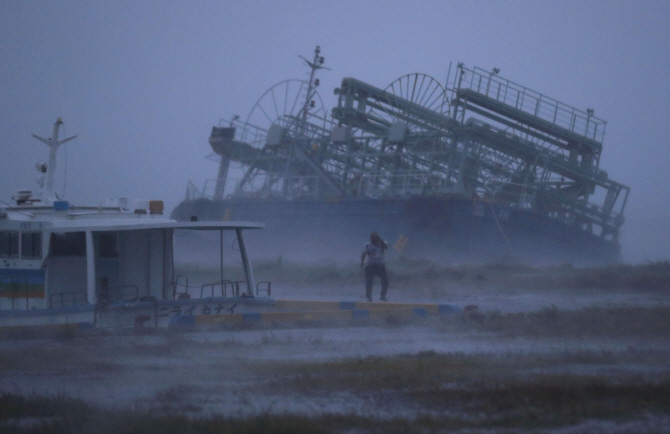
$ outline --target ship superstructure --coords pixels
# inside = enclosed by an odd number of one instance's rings
[[[175,217],[186,219],[190,213],[212,218],[251,218],[268,221],[268,231],[291,231],[291,224],[301,220],[303,231],[325,224],[329,231],[363,234],[373,226],[384,229],[408,253],[430,253],[442,258],[470,256],[484,260],[507,254],[527,260],[544,251],[549,262],[566,261],[576,257],[588,262],[613,262],[619,255],[618,239],[629,188],[610,179],[600,165],[606,122],[596,117],[593,109],[579,110],[501,77],[497,68],[488,71],[458,63],[443,86],[428,74],[406,74],[382,89],[353,78],[344,78],[335,92],[338,104],[328,113],[316,91],[319,82],[314,73],[324,65],[318,46],[310,62],[310,81],[288,80],[277,84],[262,95],[245,120],[235,119],[226,126],[214,127],[209,141],[220,162],[219,177],[200,190],[190,183],[185,201],[175,211]],[[227,175],[231,160],[242,164],[245,174],[232,185]],[[323,213],[340,216],[329,225],[318,213]],[[286,225],[277,214],[287,216]]]

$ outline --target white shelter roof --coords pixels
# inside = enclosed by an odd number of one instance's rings
[[[87,220],[61,220],[50,222],[50,225],[45,225],[42,230],[49,232],[79,232],[90,231],[95,232],[118,231],[130,231],[156,229],[211,230],[259,229],[266,228],[264,223],[240,221],[225,221],[179,222],[167,219],[161,220],[144,220],[144,221],[132,219],[127,220],[121,219],[96,219],[95,221]]]

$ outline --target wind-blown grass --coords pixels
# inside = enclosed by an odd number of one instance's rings
[[[539,311],[514,313],[502,313],[495,311],[459,316],[441,318],[441,325],[454,327],[459,326],[461,330],[472,329],[494,333],[510,337],[602,337],[617,338],[636,337],[640,339],[649,338],[670,338],[670,306],[649,307],[651,308],[631,307],[601,308],[594,307],[576,310],[561,310],[555,307],[546,307]]]
[[[663,291],[670,290],[670,261],[666,261],[643,265],[615,265],[603,267],[580,268],[566,265],[554,267],[538,268],[518,263],[497,263],[478,265],[444,266],[428,260],[398,258],[386,263],[389,277],[395,287],[424,285],[437,281],[475,287],[516,288],[537,291],[549,291],[556,288],[573,289],[638,289],[654,291]],[[257,281],[269,281],[297,285],[359,285],[361,281],[361,272],[357,263],[344,264],[329,263],[311,264],[289,262],[279,259],[255,263],[254,270]],[[216,267],[203,267],[191,265],[177,265],[178,271],[203,282],[214,281],[220,279],[220,270]],[[234,280],[243,275],[241,268],[224,267],[224,276],[236,276]]]
[[[394,389],[394,393],[384,393],[384,400],[401,400],[424,409],[423,415],[415,419],[397,418],[390,420],[350,415],[323,414],[316,416],[305,416],[290,414],[266,414],[248,417],[190,417],[177,413],[166,407],[161,411],[101,409],[64,396],[48,397],[33,395],[28,397],[7,393],[0,394],[0,431],[7,433],[85,433],[91,434],[124,433],[168,434],[177,433],[245,433],[309,434],[354,432],[361,433],[413,433],[440,432],[463,429],[512,428],[529,429],[558,427],[595,419],[601,420],[626,421],[654,415],[660,418],[667,417],[670,406],[670,382],[612,384],[599,379],[563,376],[534,382],[513,381],[460,385],[434,383],[428,386]]]

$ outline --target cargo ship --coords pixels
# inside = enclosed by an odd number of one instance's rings
[[[517,261],[537,265],[563,264],[609,264],[621,260],[619,238],[630,188],[611,179],[599,165],[607,123],[594,115],[594,109],[579,110],[500,76],[500,69],[487,70],[458,63],[450,70],[445,85],[425,74],[414,73],[398,78],[383,89],[353,78],[344,78],[334,91],[338,105],[327,111],[318,92],[320,82],[316,75],[325,65],[318,45],[311,59],[302,58],[310,69],[309,80],[284,80],[264,92],[245,119],[237,116],[212,128],[209,144],[219,165],[218,176],[199,187],[189,180],[185,199],[171,212],[174,219],[265,221],[263,237],[248,240],[266,259],[278,257],[299,260],[355,260],[371,231],[376,230],[394,247],[391,254],[409,258],[424,258],[447,264]]]

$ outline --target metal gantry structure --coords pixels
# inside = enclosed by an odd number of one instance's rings
[[[212,199],[223,200],[230,161],[241,163],[245,171],[232,190],[231,197],[243,197],[318,200],[423,196],[459,197],[490,202],[500,206],[526,209],[572,225],[616,243],[630,187],[611,180],[599,166],[606,122],[594,116],[593,110],[581,111],[501,77],[498,69],[487,71],[458,64],[445,87],[428,75],[416,73],[405,75],[382,89],[352,78],[345,78],[335,92],[339,100],[329,115],[317,91],[320,82],[314,75],[325,63],[317,46],[312,62],[303,58],[311,69],[309,81],[289,80],[281,82],[264,93],[244,121],[235,119],[227,126],[213,127],[210,143],[221,164]],[[191,184],[186,199],[206,195],[207,186],[200,192]]]

